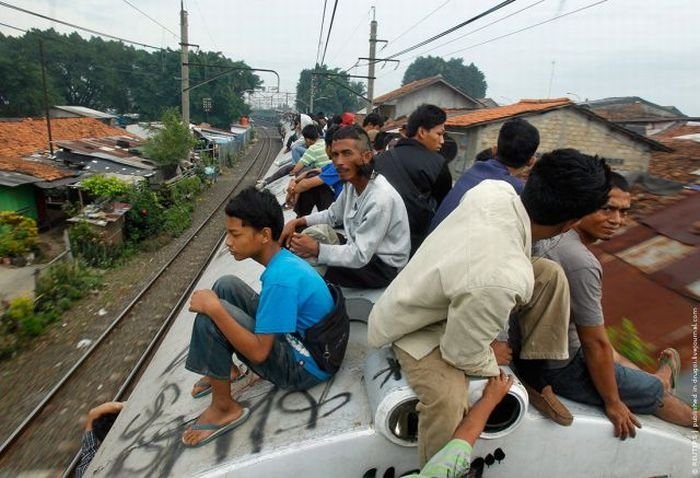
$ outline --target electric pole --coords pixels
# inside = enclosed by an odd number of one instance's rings
[[[367,96],[369,100],[366,110],[367,114],[371,113],[372,109],[374,85],[376,48],[377,38],[376,39],[377,31],[377,23],[375,15],[376,13],[375,7],[372,6],[373,18],[370,24],[369,54],[368,75],[369,79],[368,80]]]
[[[188,32],[187,13],[184,9],[183,1],[181,0],[180,22],[181,30],[181,67],[182,95],[181,99],[182,119],[183,123],[189,127],[190,116],[189,87],[189,81]]]

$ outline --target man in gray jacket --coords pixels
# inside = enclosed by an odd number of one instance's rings
[[[334,134],[331,149],[332,160],[341,179],[345,184],[343,191],[333,204],[325,211],[317,212],[288,222],[285,226],[280,239],[292,252],[317,264],[328,266],[324,276],[328,281],[342,286],[362,288],[385,288],[395,277],[408,260],[410,248],[410,234],[407,212],[401,197],[382,175],[376,173],[372,166],[372,152],[368,136],[358,125],[343,127]],[[343,226],[344,236],[336,233],[333,228]],[[295,232],[305,226],[315,226],[302,233]]]

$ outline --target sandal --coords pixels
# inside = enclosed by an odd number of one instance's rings
[[[191,394],[193,398],[197,399],[205,396],[211,393],[211,385],[206,377],[201,377],[193,386],[192,392]],[[232,384],[240,381],[247,377],[250,373],[250,369],[241,364],[240,368],[234,365],[231,369],[231,382]],[[195,392],[196,388],[200,391]]]
[[[667,348],[662,351],[658,361],[660,367],[666,365],[670,368],[671,372],[670,384],[672,393],[675,393],[681,366],[680,356],[678,351],[673,348]]]

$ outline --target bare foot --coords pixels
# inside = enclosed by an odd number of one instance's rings
[[[673,374],[672,364],[674,359],[671,350],[667,349],[662,351],[659,357],[659,366],[657,370],[654,375],[658,377],[661,381],[665,392],[671,392],[672,388],[672,372]]]
[[[202,413],[196,421],[195,425],[209,425],[224,426],[240,418],[244,414],[244,409],[236,402],[232,402],[233,404],[229,409],[221,410],[211,405],[206,409]],[[194,425],[190,425],[182,436],[182,442],[187,445],[194,446],[200,443],[208,437],[216,432],[216,430],[206,429],[208,430],[201,430],[193,429]]]
[[[193,386],[191,393],[192,397],[199,398],[206,395],[205,391],[210,391],[211,387],[208,377],[204,376],[199,379]],[[230,378],[231,382],[235,382],[243,378],[247,375],[248,371],[247,367],[243,365],[244,368],[241,371],[236,365],[232,365],[231,369]]]

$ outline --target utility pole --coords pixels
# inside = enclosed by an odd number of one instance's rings
[[[369,54],[368,77],[367,97],[369,101],[365,112],[368,114],[372,111],[375,69],[376,46],[377,40],[376,36],[377,34],[377,23],[375,15],[376,11],[374,5],[372,8],[373,18],[370,24]]]
[[[309,110],[311,110],[307,113],[313,113],[314,101],[314,84],[315,76],[312,72],[311,76],[310,91]],[[315,65],[314,71],[318,68],[318,64]]]
[[[189,81],[188,32],[187,12],[184,9],[183,0],[181,0],[180,22],[181,30],[181,69],[182,87],[181,98],[182,119],[183,123],[189,127],[190,115]]]
[[[50,154],[53,158],[54,152],[52,138],[52,134],[50,118],[48,96],[45,67],[45,63],[43,42],[40,38],[39,43],[40,56],[42,73],[42,80],[44,96],[44,105],[46,117],[47,129]]]

